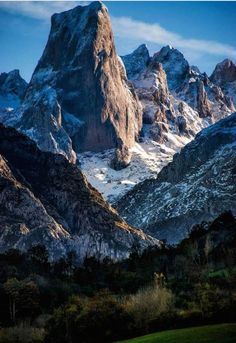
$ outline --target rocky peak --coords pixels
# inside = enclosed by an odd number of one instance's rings
[[[27,83],[20,75],[20,73],[18,69],[8,72],[10,73],[5,73],[5,72],[0,74],[0,92],[7,94],[13,94],[17,96],[21,99],[24,97],[27,85]]]
[[[190,67],[189,64],[182,53],[170,46],[166,46],[154,55],[152,59],[162,64],[167,76],[168,86],[172,94],[176,97],[188,103],[194,110],[198,112],[200,117],[204,118],[209,117],[211,121],[215,122],[217,120],[233,112],[235,109],[230,99],[226,96],[227,94],[220,97],[218,96],[221,91],[220,89],[216,89],[216,85],[210,80],[206,73],[202,73],[194,66]]]
[[[27,134],[34,132],[30,135],[42,149],[57,152],[62,149],[70,160],[72,155],[66,153],[72,149],[67,142],[72,141],[73,150],[77,153],[86,150],[99,151],[116,147],[118,138],[122,140],[125,146],[130,147],[135,143],[135,139],[138,137],[142,122],[140,105],[134,91],[127,81],[125,72],[122,63],[116,53],[109,15],[106,7],[101,2],[93,2],[87,6],[79,6],[68,11],[53,15],[51,22],[51,29],[45,49],[34,72],[28,88],[17,127]],[[49,100],[45,108],[44,96],[49,89],[48,101],[53,93],[54,106]],[[55,115],[55,107],[60,107],[61,119],[60,124]],[[58,151],[52,147],[60,146]]]
[[[221,88],[226,96],[232,100],[234,104],[234,107],[236,107],[236,66],[233,61],[229,60],[230,59],[225,59],[224,61],[218,64],[217,65],[210,78],[212,82],[213,82]]]
[[[180,87],[186,76],[189,73],[190,69],[188,62],[187,62],[182,53],[178,50],[169,45],[164,47],[159,51],[160,52],[155,53],[152,59],[153,60],[162,64],[167,76],[168,84],[170,90],[172,91],[176,91]]]
[[[0,74],[0,108],[1,110],[5,109],[10,108],[14,109],[18,107],[23,99],[26,91],[27,86],[27,82],[20,76],[20,72],[16,69],[17,70],[13,70],[8,73],[4,72]]]
[[[225,60],[217,64],[210,78],[212,81],[213,82],[219,85],[222,85],[227,82],[231,82],[236,81],[236,65],[229,59],[225,59]]]
[[[130,54],[125,56],[121,57],[124,63],[126,70],[128,79],[132,80],[136,78],[139,74],[141,72],[146,68],[148,64],[150,59],[149,52],[147,48],[146,44],[142,44],[135,50]]]
[[[148,66],[139,75],[136,79],[132,81],[139,98],[141,100],[143,107],[143,120],[144,124],[148,124],[145,130],[146,138],[150,138],[156,142],[175,149],[179,149],[184,143],[192,138],[204,125],[197,112],[193,111],[186,103],[175,98],[170,92],[168,87],[166,74],[161,63],[160,63],[154,58],[150,60],[150,61]],[[199,104],[206,106],[204,94],[203,95],[204,101],[199,100]]]

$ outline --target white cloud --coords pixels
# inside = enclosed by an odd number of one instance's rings
[[[0,3],[0,8],[6,11],[11,13],[15,13],[27,16],[33,18],[46,20],[51,17],[52,14],[68,10],[76,6],[80,5],[84,5],[88,4],[88,1],[13,1],[4,1]]]
[[[117,37],[123,38],[127,37],[144,42],[148,42],[153,43],[160,45],[171,45],[177,48],[185,50],[188,49],[196,53],[203,53],[226,56],[233,58],[236,58],[236,48],[232,46],[214,41],[203,40],[193,39],[186,39],[180,35],[173,32],[169,31],[162,27],[158,24],[150,24],[132,19],[127,17],[112,17],[113,30]]]
[[[191,56],[201,56],[208,54],[228,57],[236,59],[236,48],[232,46],[215,41],[192,39],[187,39],[179,34],[169,31],[161,26],[157,23],[151,24],[125,17],[112,17],[113,30],[116,36],[125,43],[124,45],[128,45],[133,39],[133,42],[156,44],[156,46],[171,45],[181,50]],[[86,5],[91,1],[4,1],[0,1],[0,9],[13,13],[16,13],[30,17],[43,20],[48,20],[53,13],[60,12],[70,9],[78,5]]]

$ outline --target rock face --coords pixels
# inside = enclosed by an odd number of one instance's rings
[[[12,247],[24,250],[35,244],[44,244],[48,249],[52,259],[56,259],[74,249],[80,262],[87,256],[95,256],[99,258],[109,257],[113,259],[120,259],[128,256],[133,243],[138,243],[144,248],[151,244],[158,244],[157,240],[148,237],[144,233],[129,226],[117,213],[87,181],[77,166],[69,163],[63,156],[40,151],[32,141],[12,128],[6,128],[0,124],[0,251],[4,251]]]
[[[125,149],[116,151],[115,158],[110,162],[112,152],[104,152],[91,155],[86,153],[80,154],[81,167],[91,183],[112,203],[116,203],[120,198],[138,183],[149,178],[155,178],[162,168],[172,160],[173,155],[194,138],[198,132],[228,115],[234,110],[233,104],[220,88],[210,80],[206,74],[202,74],[196,66],[190,66],[181,53],[169,46],[165,47],[150,59],[146,45],[142,45],[131,54],[122,57],[129,78],[133,85],[143,107],[143,126],[140,139],[132,149],[132,159]],[[111,165],[120,172],[115,172],[111,169]],[[123,166],[127,166],[124,171],[120,170]]]
[[[184,81],[187,73],[189,73],[190,68],[187,62],[179,51],[168,46],[164,48],[147,61],[145,67],[143,63],[138,74],[136,67],[135,58],[139,58],[138,54],[135,52],[127,57],[123,57],[123,61],[128,69],[128,75],[132,75],[132,82],[143,107],[144,139],[150,139],[161,144],[165,147],[177,151],[188,142],[203,128],[207,126],[212,122],[211,118],[207,120],[202,119],[210,115],[207,111],[209,108],[208,100],[205,89],[200,80],[197,90],[197,108],[191,107],[177,95],[174,89],[179,89]],[[203,111],[204,107],[205,113],[200,116],[198,111]],[[133,64],[135,73],[131,73]],[[130,58],[133,63],[128,63]]]
[[[161,63],[157,62],[153,59],[145,70],[139,74],[136,79],[132,81],[138,96],[143,106],[143,123],[147,124],[146,131],[147,135],[153,140],[157,142],[167,144],[173,146],[172,140],[179,140],[179,144],[181,147],[181,140],[183,140],[182,146],[188,140],[192,139],[194,136],[205,124],[195,111],[184,102],[175,98],[170,92],[167,83],[166,74]],[[179,145],[174,147],[178,149]],[[149,130],[147,129],[149,123]]]
[[[132,87],[128,82],[122,62],[116,53],[109,16],[106,8],[101,2],[93,2],[87,6],[79,6],[71,10],[58,14],[53,14],[51,22],[51,29],[47,44],[30,81],[21,111],[20,118],[15,126],[35,140],[41,149],[56,152],[63,152],[71,160],[75,159],[72,147],[75,152],[88,151],[100,151],[110,148],[116,148],[118,138],[128,147],[133,146],[141,128],[142,122],[140,105]]]
[[[26,81],[20,76],[19,70],[13,70],[8,73],[4,73],[6,72],[0,74],[0,111],[4,110],[8,110],[9,111],[14,109],[18,107],[23,99],[24,96],[26,91],[27,85]]]
[[[229,210],[235,210],[236,204],[236,112],[200,132],[193,141],[185,146],[180,153],[174,156],[173,162],[164,167],[155,180],[147,180],[136,186],[118,202],[117,207],[120,214],[131,224],[142,228],[147,232],[160,239],[165,239],[170,243],[176,243],[185,237],[190,232],[193,225],[206,221],[212,220],[222,213]]]
[[[191,68],[181,52],[169,46],[166,46],[153,56],[153,60],[162,63],[164,70],[166,71],[168,84],[170,90],[176,97],[181,99],[188,103],[188,105],[198,112],[200,117],[212,117],[212,123],[231,113],[235,110],[233,103],[222,91],[218,86],[211,81],[205,73],[201,74],[196,67]]]
[[[215,69],[212,74],[210,78],[212,82],[221,87],[225,94],[233,100],[235,107],[236,105],[236,66],[231,60],[227,59],[216,65]]]
[[[166,46],[156,53],[149,60],[148,64],[156,64],[161,63],[166,74],[168,87],[172,96],[176,99],[186,102],[194,111],[198,112],[199,117],[208,119],[209,123],[213,123],[231,113],[235,110],[233,103],[222,91],[218,84],[211,81],[205,73],[200,73],[199,69],[195,67],[191,67],[181,52],[170,46]],[[128,71],[128,75],[132,75],[132,67],[134,64],[134,72],[136,69],[135,65],[138,63],[126,63],[127,59],[123,56],[123,60]],[[132,79],[136,79],[140,78],[140,73],[131,78]],[[133,52],[133,60],[137,54]],[[145,70],[142,68],[141,73]]]
[[[128,79],[131,80],[136,78],[140,72],[144,71],[144,70],[147,66],[150,60],[149,52],[146,45],[142,44],[132,53],[128,55],[124,56],[121,57],[125,65],[126,70]]]
[[[157,62],[162,64],[165,71],[167,75],[168,84],[170,91],[174,91],[178,92],[182,85],[185,80],[186,76],[190,71],[190,67],[188,63],[181,52],[168,45],[168,46],[162,48],[159,52],[155,53],[152,59],[153,60]]]

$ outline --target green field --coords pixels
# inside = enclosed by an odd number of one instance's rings
[[[165,331],[148,335],[129,340],[122,341],[122,343],[180,343],[236,343],[236,324],[221,324],[219,325],[214,325],[182,329],[172,330]]]

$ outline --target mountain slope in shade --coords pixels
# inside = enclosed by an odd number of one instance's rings
[[[118,211],[131,225],[135,225],[161,239],[165,239],[170,243],[176,243],[185,237],[191,229],[193,225],[216,218],[219,214],[225,211],[236,209],[236,112],[200,132],[193,141],[185,146],[180,153],[175,155],[172,163],[163,168],[156,180],[147,180],[135,187],[118,202],[117,207]]]
[[[77,166],[69,163],[63,156],[40,151],[32,141],[15,130],[0,125],[0,252],[12,247],[24,250],[35,244],[44,244],[48,250],[52,259],[57,259],[71,250],[75,250],[80,262],[87,256],[95,256],[99,258],[109,257],[113,259],[120,259],[128,256],[133,244],[138,242],[143,249],[151,244],[158,244],[157,240],[147,236],[141,231],[133,228],[126,224],[112,207],[104,201],[100,193],[89,184]]]
[[[127,74],[128,79],[131,80],[136,78],[139,74],[141,72],[146,68],[150,60],[150,57],[149,52],[146,45],[142,43],[133,53],[121,57],[125,66]]]
[[[231,60],[227,59],[225,59],[225,60],[218,64],[216,66],[210,78],[212,82],[221,87],[224,93],[233,100],[235,107],[236,105],[236,65]]]
[[[87,151],[100,151],[110,148],[115,148],[119,142],[128,147],[133,146],[141,128],[142,121],[140,105],[132,87],[127,81],[123,65],[116,53],[109,15],[106,7],[101,2],[93,2],[87,6],[79,6],[71,10],[52,16],[51,29],[47,44],[30,81],[20,113],[16,119],[14,126],[28,135],[35,140],[41,149],[64,154],[71,161],[75,160],[74,152]]]
[[[0,76],[0,115],[1,121],[7,120],[15,111],[20,105],[24,97],[26,90],[27,86],[27,82],[20,76],[19,70],[13,70],[8,73],[1,73]]]

